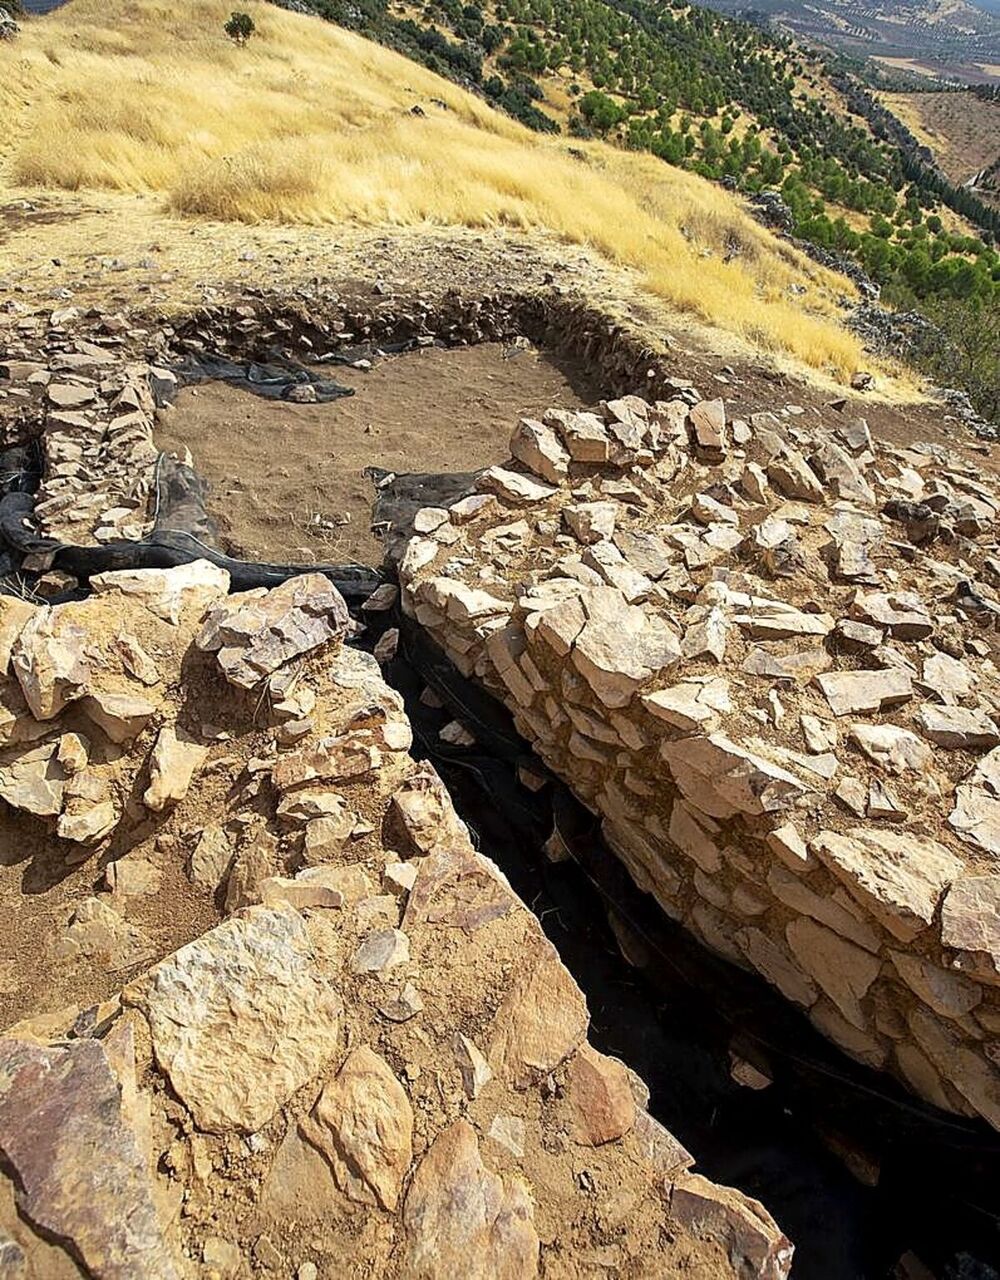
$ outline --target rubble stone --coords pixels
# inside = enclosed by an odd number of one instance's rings
[[[142,797],[146,807],[157,813],[185,798],[194,777],[204,764],[209,751],[208,746],[189,740],[179,732],[175,726],[167,725],[160,731],[150,761],[150,784]]]
[[[627,1071],[621,1063],[598,1053],[584,1043],[573,1057],[568,1070],[568,1095],[576,1117],[576,1139],[586,1145],[597,1146],[618,1139],[632,1127],[635,1117],[636,1108]]]
[[[827,700],[833,713],[838,716],[877,712],[897,705],[912,698],[912,677],[906,672],[897,668],[888,668],[883,670],[830,672],[817,675],[814,680]]]
[[[545,424],[532,419],[523,418],[511,439],[511,452],[514,457],[543,479],[556,484],[567,475],[570,455],[560,442],[554,430]]]
[[[759,1277],[763,1280],[778,1280],[787,1275],[791,1264],[791,1244],[760,1202],[731,1189],[719,1190],[698,1174],[688,1173],[673,1186],[671,1206],[678,1221],[696,1230],[702,1237],[716,1241],[727,1256],[734,1261],[741,1274]]]
[[[335,1078],[324,1087],[309,1119],[302,1127],[305,1135],[330,1162],[337,1184],[348,1198],[362,1204],[379,1204],[388,1211],[395,1211],[412,1158],[413,1115],[408,1096],[383,1058],[362,1044],[351,1051]]]
[[[140,1139],[130,1123],[117,1078],[103,1045],[92,1039],[80,1039],[51,1047],[8,1037],[0,1041],[0,1145],[16,1173],[18,1209],[43,1232],[70,1243],[90,1274],[122,1280],[140,1280],[153,1274],[165,1280],[179,1280],[183,1273],[159,1217]]]
[[[838,877],[853,896],[867,909],[899,940],[909,941],[930,924],[944,890],[963,870],[961,861],[941,845],[931,839],[864,828],[853,828],[847,837],[828,830],[812,842],[811,848]]]
[[[93,575],[90,580],[91,591],[99,595],[112,594],[140,600],[155,615],[176,626],[187,612],[200,619],[207,607],[228,593],[230,582],[229,572],[203,560],[168,570],[122,570]]]
[[[485,471],[479,481],[485,488],[494,492],[502,498],[512,503],[538,503],[552,496],[555,491],[552,487],[538,482],[525,475],[497,466],[493,466]]]
[[[63,624],[64,613],[57,607],[52,610],[40,610],[25,622],[12,646],[12,666],[32,714],[38,720],[51,720],[60,713],[67,704],[83,696],[87,689],[91,676],[90,666],[83,652],[85,632],[77,626]]]
[[[567,1059],[581,1044],[586,1034],[589,1018],[584,1000],[550,943],[535,939],[496,1015],[488,1057],[496,1075],[522,1089],[532,1086]]]
[[[82,709],[89,719],[101,729],[110,741],[119,744],[132,740],[142,732],[156,711],[156,705],[146,699],[127,694],[94,691],[82,700]]]
[[[202,831],[191,855],[189,867],[189,873],[193,882],[214,892],[223,883],[233,858],[233,848],[221,827],[211,824]]]
[[[941,937],[944,945],[961,953],[956,958],[956,967],[990,985],[1000,985],[1000,874],[965,874],[955,879],[943,901],[941,923]]]
[[[616,505],[610,502],[592,502],[586,503],[572,504],[563,509],[563,516],[569,528],[582,544],[589,544],[613,537],[615,525]]]
[[[465,1119],[459,1119],[437,1136],[418,1166],[407,1191],[403,1214],[405,1245],[400,1275],[406,1280],[429,1280],[442,1275],[461,1275],[477,1280],[500,1276],[514,1280],[532,1280],[538,1273],[539,1240],[533,1221],[533,1206],[524,1183],[516,1179],[506,1183],[483,1164],[475,1131]]]
[[[1000,733],[992,719],[984,712],[968,708],[925,704],[916,715],[916,722],[924,736],[942,748],[967,750],[993,747],[1000,743]]]
[[[209,613],[197,642],[200,648],[217,654],[217,660],[228,681],[244,689],[251,689],[287,663],[342,637],[351,623],[343,597],[323,574],[307,574],[291,579],[262,596],[252,592],[235,596]]]

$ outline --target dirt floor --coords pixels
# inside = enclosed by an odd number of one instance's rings
[[[370,465],[398,472],[469,471],[507,460],[510,434],[519,416],[538,413],[551,406],[578,407],[600,399],[601,389],[587,377],[584,365],[498,344],[448,350],[429,348],[378,362],[371,371],[325,366],[323,375],[355,390],[355,395],[324,404],[302,405],[268,400],[227,384],[213,383],[184,389],[156,434],[158,447],[171,452],[190,448],[197,469],[211,484],[210,508],[229,550],[238,556],[269,560],[380,563],[383,545],[369,530],[373,485],[363,472]]]

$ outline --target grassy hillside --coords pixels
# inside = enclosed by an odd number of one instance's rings
[[[400,50],[429,68],[468,85],[536,128],[608,140],[749,193],[780,186],[793,211],[796,234],[818,245],[852,255],[883,284],[900,277],[912,287],[924,271],[920,253],[911,264],[913,230],[944,204],[970,218],[987,233],[1000,232],[1000,218],[968,194],[940,181],[910,154],[917,146],[862,89],[841,58],[834,63],[794,45],[788,37],[720,16],[680,0],[508,0],[426,0],[401,6],[385,0],[308,0],[314,9]],[[946,290],[965,259],[974,272],[976,293],[990,294],[1000,277],[1000,260],[966,223],[967,244],[942,240],[934,254],[955,259],[934,283],[934,291]],[[900,230],[890,261],[884,252],[882,224],[889,217]]]
[[[194,217],[321,224],[505,226],[547,230],[634,270],[647,288],[673,306],[756,345],[844,377],[862,363],[858,342],[836,322],[833,295],[846,287],[759,228],[727,193],[697,176],[666,166],[652,156],[626,153],[599,142],[541,137],[413,62],[335,26],[258,3],[247,3],[259,34],[240,49],[222,35],[231,0],[75,0],[55,14],[27,25],[18,45],[0,48],[0,118],[9,123],[0,141],[0,194],[40,187],[159,193],[165,208]],[[789,296],[792,285],[808,287],[804,298]]]
[[[904,309],[921,308],[938,326],[925,350],[909,353],[935,378],[958,383],[988,416],[1000,413],[1000,359],[993,348],[970,362],[965,353],[968,329],[994,333],[1000,321],[1000,215],[988,201],[951,181],[911,132],[867,91],[862,64],[803,50],[783,34],[726,18],[682,0],[339,0],[307,0],[312,8],[337,22],[358,28],[430,68],[463,82],[537,129],[605,140],[749,194],[780,186],[796,237],[854,259],[885,291],[885,300]]]

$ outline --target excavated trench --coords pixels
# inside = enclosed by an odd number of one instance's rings
[[[763,983],[708,952],[671,922],[639,891],[604,844],[590,815],[529,751],[504,708],[461,676],[414,625],[398,615],[370,625],[365,648],[391,623],[402,629],[403,641],[385,676],[404,696],[420,752],[439,770],[480,848],[497,863],[532,909],[589,999],[595,1044],[638,1070],[652,1090],[652,1112],[691,1148],[708,1176],[737,1186],[767,1204],[797,1246],[795,1275],[835,1278],[888,1275],[910,1253],[943,1277],[989,1277],[999,1257],[997,1208],[988,1188],[1000,1184],[1000,1144],[986,1127],[934,1112],[884,1076],[846,1059]],[[326,417],[327,456],[337,459],[336,474],[324,476],[327,500],[345,497],[366,454],[381,484],[390,474],[378,435],[364,434],[366,418],[391,440],[404,421],[417,441],[444,419],[427,449],[402,454],[410,472],[436,466],[454,474],[454,498],[469,489],[470,469],[505,459],[509,425],[519,412],[539,411],[547,403],[585,404],[600,394],[583,365],[561,357],[557,368],[533,351],[499,344],[448,351],[432,348],[378,363],[374,393],[349,365],[336,376],[358,395],[331,407],[296,406],[305,450],[317,447],[316,428],[301,416]],[[210,410],[232,423],[275,421],[274,400],[238,380],[214,390]],[[376,519],[388,523],[433,500],[441,481],[425,474],[391,481],[376,505]],[[205,387],[192,425],[190,386],[168,423],[167,441],[197,448],[197,433],[206,429]],[[268,532],[252,515],[235,530],[232,516],[222,517],[238,550]],[[440,739],[440,728],[455,718],[472,730],[475,746],[452,746]],[[504,395],[484,411],[482,381],[506,375]],[[301,483],[296,467],[316,464],[284,453],[279,460],[283,481]],[[745,1061],[772,1083],[755,1089],[733,1079]],[[571,857],[554,863],[543,849],[555,831]],[[537,794],[520,783],[519,765],[549,780]],[[221,458],[234,442],[224,435],[209,451]],[[476,436],[456,417],[464,396],[466,421],[477,418]],[[337,544],[364,552],[355,515],[353,540]],[[211,479],[226,485],[227,470],[215,460]],[[442,705],[431,708],[422,696],[429,687]],[[351,361],[372,356],[368,348],[352,352]]]
[[[888,1079],[844,1057],[763,982],[710,953],[663,916],[604,845],[593,819],[520,739],[505,708],[458,673],[416,626],[400,616],[361,614],[368,628],[357,643],[371,649],[388,626],[399,627],[402,638],[385,676],[402,694],[415,731],[415,752],[434,762],[480,849],[496,862],[534,913],[589,999],[594,1045],[626,1061],[651,1087],[650,1110],[695,1154],[701,1171],[761,1199],[796,1245],[795,1275],[803,1277],[920,1277],[929,1274],[951,1280],[986,1280],[1000,1274],[1000,1140],[986,1125],[937,1111]],[[288,415],[287,384],[353,383],[352,443],[328,430],[322,467],[326,502],[358,494],[357,456],[368,445],[376,483],[400,475],[392,494],[411,510],[424,504],[422,477],[407,477],[423,460],[387,467],[361,417],[368,416],[391,440],[396,426],[386,412],[395,386],[412,389],[404,412],[417,437],[423,433],[420,399],[400,353],[433,345],[427,335],[398,342],[399,358],[374,363],[388,399],[362,413],[368,362],[387,349],[391,326],[340,356],[338,369],[285,363],[286,385],[263,389],[252,365],[260,349],[239,340],[237,325],[228,331],[235,374],[203,384],[191,360],[205,367],[205,345],[181,329],[178,344],[185,384],[176,407],[161,421],[160,447],[193,447],[196,462],[213,419],[229,415],[226,431],[208,449],[218,508],[193,469],[168,465],[158,477],[158,526],[144,548],[49,549],[51,562],[85,582],[99,568],[178,562],[202,554],[234,568],[234,587],[273,583],[293,572],[294,551],[304,545],[355,605],[378,583],[375,550],[362,564],[366,534],[329,541],[331,565],[308,540],[263,519],[240,526],[224,484],[248,485],[238,462],[241,434],[250,456],[265,451],[298,482],[295,467],[316,467],[326,412],[334,422],[339,394],[303,396],[277,436],[251,392]],[[514,391],[521,413],[553,399],[553,378],[575,405],[633,384],[639,370],[654,393],[662,372],[649,367],[650,355],[583,313],[554,335],[552,317],[499,307],[502,318],[466,334],[457,320],[446,336],[449,344],[498,341],[494,374],[531,367],[535,381]],[[512,406],[500,396],[496,408],[507,427],[496,439],[482,433],[482,388],[466,377],[490,352],[468,358],[469,368],[442,390],[450,430],[434,470],[455,470],[456,497],[473,469],[505,456]],[[33,467],[29,456],[7,462],[8,494],[30,508]],[[300,326],[286,325],[285,338],[307,363],[316,351]],[[469,745],[449,745],[439,732],[452,719],[464,724],[475,740]],[[216,547],[214,512],[228,525],[225,552]],[[527,348],[524,333],[551,353],[547,363]],[[307,409],[305,458],[298,431]],[[465,397],[467,423],[454,420]]]
[[[987,1127],[933,1110],[884,1076],[848,1060],[764,983],[709,952],[667,918],[635,885],[601,838],[592,817],[521,741],[505,708],[460,675],[413,623],[395,617],[402,643],[385,676],[403,695],[415,732],[415,750],[433,761],[481,850],[496,862],[534,913],[589,1000],[593,1043],[638,1070],[651,1089],[650,1110],[690,1148],[706,1175],[738,1187],[766,1204],[796,1245],[795,1276],[828,1278],[924,1275],[911,1262],[917,1256],[938,1277],[990,1280],[1000,1259],[995,1194],[1000,1176],[1000,1143]],[[440,728],[456,718],[477,738],[474,746],[451,745],[441,739]],[[539,792],[529,790],[518,778],[521,769],[547,780]],[[552,836],[570,856],[552,861]],[[752,1068],[754,1087],[738,1082],[746,1063]]]

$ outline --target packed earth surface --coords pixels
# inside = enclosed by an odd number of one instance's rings
[[[182,389],[156,436],[158,447],[175,453],[189,447],[211,489],[209,507],[233,552],[248,558],[269,558],[380,561],[381,545],[371,532],[372,485],[363,473],[370,466],[402,472],[467,471],[505,460],[511,421],[524,413],[537,414],[553,403],[583,407],[599,394],[580,366],[551,362],[531,348],[489,343],[450,350],[429,347],[358,369],[347,365],[326,370],[353,395],[314,405],[266,399],[220,382]]]

